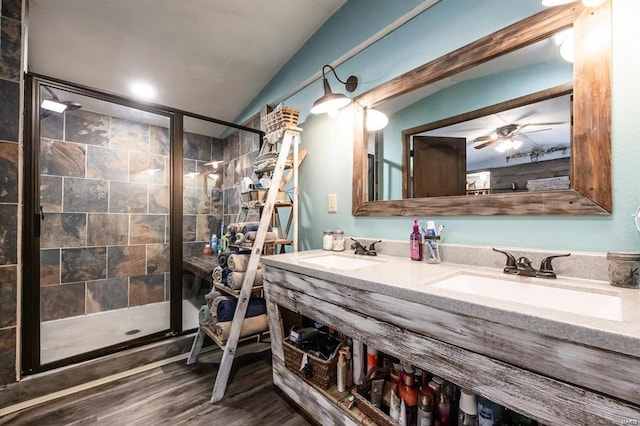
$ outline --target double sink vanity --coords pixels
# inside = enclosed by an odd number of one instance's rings
[[[328,325],[349,336],[442,377],[476,393],[546,424],[568,425],[623,424],[640,420],[640,290],[611,287],[607,281],[577,278],[563,274],[572,262],[597,264],[601,260],[577,253],[559,263],[558,278],[552,280],[503,274],[500,267],[455,263],[430,264],[408,260],[408,256],[380,255],[372,256],[316,251],[292,253],[263,258],[263,277],[270,319],[275,384],[317,419],[328,424],[358,424],[361,420],[325,394],[286,369],[282,347],[283,334],[280,310],[284,308]],[[487,248],[476,248],[482,255],[503,262],[503,257]],[[453,260],[455,249],[447,248]]]

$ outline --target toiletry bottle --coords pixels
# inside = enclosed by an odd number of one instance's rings
[[[501,416],[501,407],[493,402],[483,397],[478,396],[477,402],[478,422],[479,426],[492,426],[497,425],[500,420]]]
[[[423,260],[423,239],[421,234],[419,230],[418,219],[414,219],[413,230],[410,236],[410,256],[411,260],[419,261]]]
[[[337,363],[337,388],[338,392],[345,392],[347,389],[347,367],[345,355],[344,351],[340,350],[339,353],[339,357]]]
[[[211,244],[210,246],[213,252],[213,254],[217,254],[218,250],[218,241],[217,236],[216,234],[212,234],[211,239]]]
[[[417,410],[417,419],[416,426],[433,426],[433,396],[430,392],[426,392],[420,391],[419,394]]]
[[[431,381],[428,383],[428,387],[432,390],[433,396],[434,405],[433,410],[433,416],[434,420],[438,418],[438,403],[441,390],[441,385],[442,379],[436,376],[433,376]]]
[[[353,371],[352,361],[351,350],[351,346],[348,346],[344,348],[345,358],[347,366],[347,388],[351,388],[353,384],[353,376],[352,369]]]
[[[369,345],[367,345],[367,374],[371,368],[373,368],[377,367],[378,363],[378,351],[373,347]]]
[[[434,238],[436,238],[436,229],[434,221],[427,221],[426,235],[427,255],[427,262],[432,263],[440,263],[440,257],[439,253],[438,240]]]
[[[448,426],[450,423],[450,411],[451,413],[450,404],[450,396],[448,392],[445,392],[446,388],[441,390],[437,407],[437,417],[435,422],[436,426]]]
[[[458,416],[458,426],[478,426],[477,399],[476,395],[466,389],[462,389],[460,396]]]
[[[416,425],[418,398],[418,391],[414,384],[414,369],[410,366],[404,366],[404,375],[402,381],[398,386],[398,395],[405,404],[407,425],[411,426]]]
[[[353,367],[352,371],[353,377],[353,385],[362,385],[364,377],[363,370],[365,365],[364,358],[364,344],[360,340],[353,339],[353,353],[352,357],[353,361]]]

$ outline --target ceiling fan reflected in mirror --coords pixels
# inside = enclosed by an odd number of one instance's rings
[[[480,136],[474,139],[473,138],[473,143],[480,143],[474,146],[475,149],[482,149],[493,145],[499,142],[501,143],[495,148],[499,152],[503,152],[519,148],[522,144],[522,140],[518,137],[521,136],[526,137],[526,134],[551,130],[551,128],[523,131],[526,127],[533,126],[546,126],[562,124],[565,123],[539,123],[535,124],[524,124],[520,125],[516,124],[510,124],[496,128],[495,131],[488,135]]]

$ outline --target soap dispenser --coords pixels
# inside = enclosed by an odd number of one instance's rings
[[[411,260],[418,261],[423,261],[423,239],[421,234],[419,230],[418,219],[414,219],[413,230],[410,236],[410,256]]]

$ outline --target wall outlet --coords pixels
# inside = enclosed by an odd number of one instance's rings
[[[328,212],[331,213],[336,213],[337,211],[337,195],[334,193],[330,194],[328,194]]]

